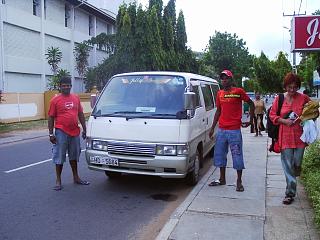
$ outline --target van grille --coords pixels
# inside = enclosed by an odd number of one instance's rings
[[[156,145],[154,144],[149,144],[128,142],[108,141],[108,146],[107,148],[109,153],[114,154],[130,155],[149,156],[154,156],[155,154]]]

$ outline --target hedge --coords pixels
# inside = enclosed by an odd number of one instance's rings
[[[302,165],[302,177],[301,179],[306,190],[309,198],[311,201],[314,209],[315,215],[315,222],[318,228],[320,228],[320,141],[318,140],[306,148]]]

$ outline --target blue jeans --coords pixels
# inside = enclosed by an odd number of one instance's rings
[[[245,168],[244,166],[243,151],[243,144],[241,131],[240,129],[236,130],[226,130],[219,128],[218,129],[214,153],[214,166],[219,167],[226,167],[227,163],[228,146],[229,147],[230,147],[233,163],[233,168],[237,170],[241,170]]]
[[[291,197],[295,197],[296,193],[297,182],[295,172],[295,168],[297,167],[301,167],[304,152],[304,148],[291,148],[289,149],[285,149],[281,151],[281,160],[284,173],[286,180],[287,185],[285,195]]]

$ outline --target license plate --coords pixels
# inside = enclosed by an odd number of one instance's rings
[[[90,156],[90,162],[96,164],[108,165],[115,166],[119,166],[119,162],[117,158],[108,157],[96,156]]]

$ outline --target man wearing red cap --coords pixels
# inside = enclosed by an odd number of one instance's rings
[[[218,123],[218,129],[214,154],[214,165],[220,168],[220,178],[211,182],[208,186],[217,186],[226,184],[226,178],[225,174],[226,170],[228,147],[230,147],[233,163],[233,168],[237,170],[237,178],[236,191],[243,192],[244,188],[242,184],[242,170],[246,167],[244,167],[241,126],[246,127],[252,124],[254,113],[254,104],[253,102],[242,88],[233,87],[233,73],[229,70],[223,70],[220,75],[222,89],[218,91],[216,101],[217,109],[214,118],[209,136],[212,137],[216,124]],[[250,109],[250,122],[243,123],[241,122],[242,114],[242,101],[248,102]]]

